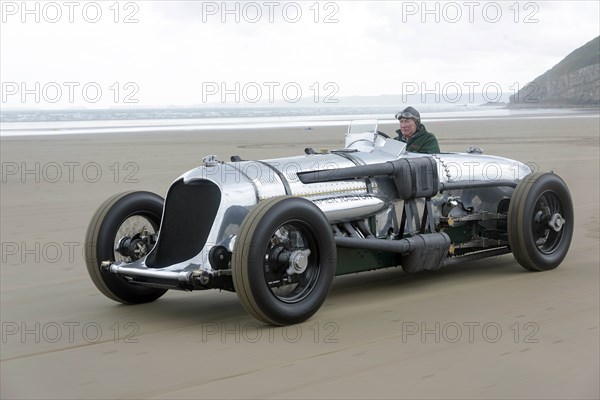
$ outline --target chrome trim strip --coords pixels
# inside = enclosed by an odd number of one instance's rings
[[[284,174],[279,170],[277,169],[272,165],[264,161],[260,160],[255,161],[269,168],[279,177],[282,182],[283,183],[286,195],[292,195],[292,191],[288,181]]]

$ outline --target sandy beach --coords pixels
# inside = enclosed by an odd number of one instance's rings
[[[464,151],[470,146],[482,147],[486,153],[527,162],[539,171],[554,171],[568,183],[575,206],[575,231],[569,254],[559,269],[541,273],[527,272],[509,255],[468,263],[432,273],[406,274],[395,268],[336,278],[331,292],[321,310],[310,320],[296,327],[274,328],[257,323],[243,308],[234,293],[210,291],[188,293],[171,291],[154,303],[137,306],[122,306],[104,297],[89,280],[83,259],[83,242],[89,220],[100,203],[115,193],[131,190],[147,190],[164,195],[170,183],[182,173],[200,164],[205,155],[213,154],[224,160],[235,154],[245,159],[264,159],[303,154],[304,148],[341,148],[346,127],[293,128],[207,132],[170,132],[1,138],[2,173],[0,227],[2,251],[0,302],[2,329],[0,376],[2,398],[530,398],[599,398],[600,235],[599,184],[600,157],[600,115],[592,110],[586,117],[569,116],[432,121],[423,123],[438,137],[442,151]],[[379,129],[393,136],[396,125],[383,125]]]

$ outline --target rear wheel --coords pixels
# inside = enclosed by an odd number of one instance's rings
[[[236,239],[232,262],[234,287],[240,300],[249,313],[261,321],[275,325],[285,325],[299,323],[308,319],[320,308],[328,293],[334,277],[336,265],[336,249],[331,226],[319,208],[308,200],[290,197],[279,197],[260,202],[245,218]]]
[[[532,271],[542,271],[556,268],[563,260],[569,249],[574,227],[574,215],[572,201],[568,188],[562,179],[553,173],[535,173],[526,177],[518,184],[513,193],[508,210],[508,237],[510,246],[516,260],[525,268]]]
[[[152,248],[160,225],[164,200],[159,196],[149,192],[133,191],[118,194],[106,200],[98,209],[92,218],[87,231],[85,243],[85,259],[88,272],[94,284],[103,294],[113,300],[127,304],[133,304],[151,302],[162,296],[167,290],[163,289],[151,288],[128,283],[126,279],[101,269],[101,262],[106,261],[117,261],[132,262],[145,256]]]

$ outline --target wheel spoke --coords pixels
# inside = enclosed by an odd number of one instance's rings
[[[560,200],[556,193],[552,191],[546,191],[539,196],[534,208],[532,224],[532,228],[534,235],[536,246],[541,253],[548,254],[554,252],[561,242],[562,236],[562,230],[555,230],[551,225],[552,218],[556,215],[563,216],[563,209]]]
[[[298,221],[289,222],[277,228],[270,238],[266,253],[264,268],[265,279],[269,288],[275,297],[281,301],[292,303],[300,301],[309,294],[318,276],[318,254],[313,254],[316,250],[315,240],[312,234],[311,228],[307,225]],[[273,268],[273,262],[269,263],[270,255],[281,253],[281,248],[276,249],[276,246],[283,246],[284,251],[289,255],[295,252],[310,250],[311,255],[308,258],[308,264],[302,273],[295,273],[290,275],[286,272],[290,262],[278,266],[278,268]]]
[[[126,238],[130,239],[137,235],[147,232],[150,237],[156,234],[158,226],[145,216],[135,215],[126,219],[120,226],[114,238],[114,250],[115,261],[132,262],[146,255],[150,248],[149,244],[144,241],[139,241],[139,243],[133,245],[132,252],[137,256],[133,257],[127,254],[122,254],[118,251],[122,239]]]

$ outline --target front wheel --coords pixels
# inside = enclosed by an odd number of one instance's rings
[[[509,244],[517,262],[526,269],[533,271],[542,271],[556,268],[563,260],[568,252],[574,228],[574,214],[572,201],[568,188],[562,179],[553,173],[535,173],[524,178],[516,187],[511,198],[508,213],[508,234]]]
[[[319,208],[311,202],[302,198],[286,197],[277,197],[260,202],[246,217],[241,225],[235,244],[232,261],[233,281],[236,292],[245,309],[256,318],[264,322],[275,325],[286,325],[299,323],[308,319],[320,308],[326,297],[332,284],[336,266],[336,248],[331,226]]]
[[[154,193],[137,191],[118,194],[106,200],[98,209],[94,215],[88,227],[85,242],[85,259],[88,272],[94,284],[104,295],[113,300],[127,304],[135,304],[151,302],[162,296],[167,290],[140,286],[129,283],[122,277],[101,269],[101,262],[106,261],[116,261],[133,262],[143,257],[151,250],[158,232],[161,220],[164,200]]]

